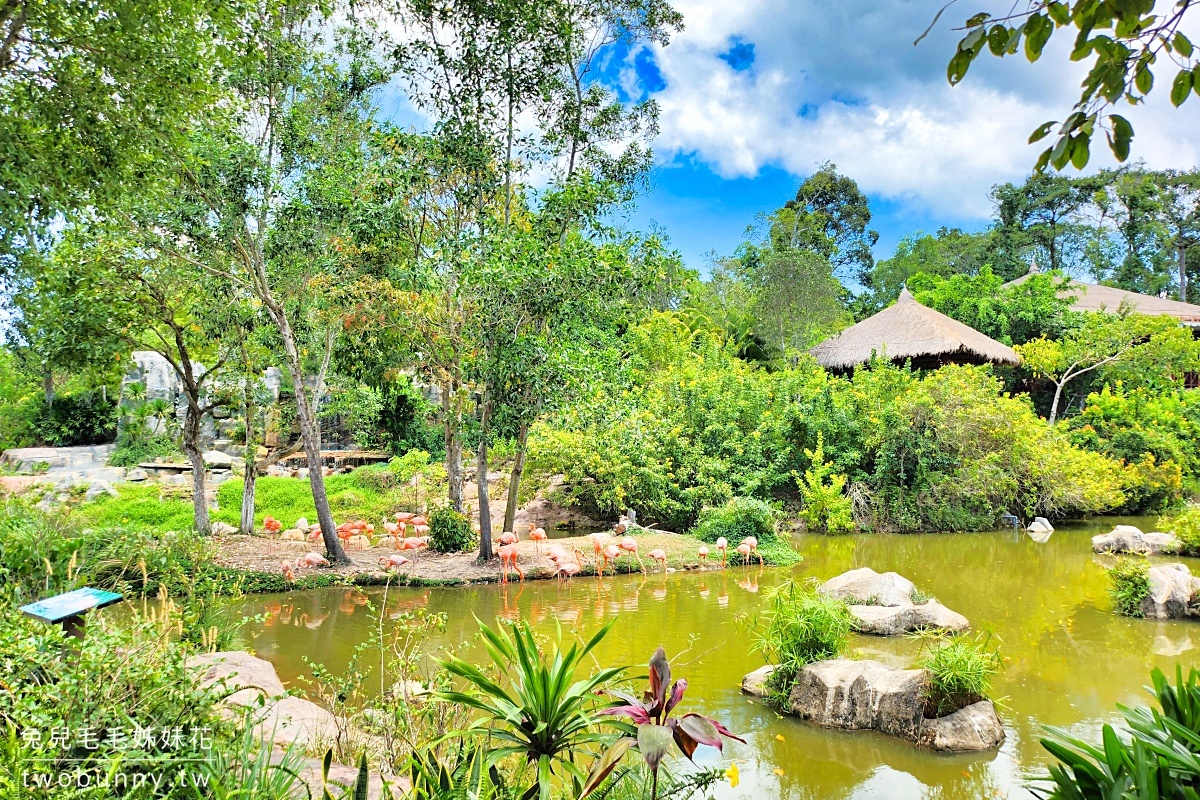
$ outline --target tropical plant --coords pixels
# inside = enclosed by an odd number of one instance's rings
[[[784,695],[789,691],[800,668],[815,662],[839,657],[845,650],[853,625],[853,618],[844,600],[820,594],[813,586],[805,586],[789,579],[771,590],[768,596],[769,607],[763,616],[750,619],[750,628],[753,632],[755,649],[775,667],[767,684],[776,695]]]
[[[845,475],[837,472],[834,464],[825,460],[823,433],[818,432],[816,449],[803,451],[810,461],[810,465],[803,474],[793,473],[799,486],[804,505],[801,515],[810,530],[827,532],[833,534],[848,532],[854,529],[851,502],[844,492],[847,479]]]
[[[613,621],[602,628],[581,647],[576,642],[564,651],[560,644],[547,659],[527,623],[514,624],[510,631],[494,630],[479,621],[483,643],[501,678],[493,679],[480,668],[452,654],[439,662],[444,671],[466,682],[466,691],[442,690],[433,695],[440,702],[455,703],[480,712],[480,718],[458,736],[484,736],[501,745],[488,748],[485,761],[489,767],[510,756],[518,756],[534,767],[534,780],[519,793],[526,800],[550,800],[556,782],[567,782],[577,794],[588,777],[578,762],[595,755],[595,750],[612,742],[616,734],[602,731],[597,697],[624,673],[625,667],[599,669],[587,677],[580,676],[591,653],[612,628]]]
[[[602,710],[599,714],[626,717],[636,725],[636,736],[625,736],[614,742],[596,763],[579,797],[585,797],[600,785],[632,747],[637,747],[651,773],[650,800],[658,800],[659,770],[662,760],[671,749],[672,742],[689,761],[700,744],[723,750],[723,737],[746,743],[743,739],[729,731],[717,720],[693,712],[673,717],[671,713],[682,699],[688,685],[687,679],[680,678],[672,683],[670,664],[661,645],[649,660],[649,687],[641,700],[621,691],[611,689],[607,692],[625,704]]]
[[[1157,667],[1151,674],[1153,686],[1147,689],[1157,701],[1158,707],[1119,708],[1125,719],[1126,730],[1119,732],[1111,725],[1103,725],[1101,746],[1095,746],[1059,728],[1049,727],[1042,744],[1059,762],[1049,767],[1048,774],[1031,787],[1038,796],[1047,800],[1090,800],[1094,798],[1111,798],[1123,800],[1195,800],[1200,789],[1200,673],[1192,667],[1184,680],[1182,666],[1177,665],[1174,685]]]
[[[429,547],[432,551],[442,553],[457,553],[474,549],[479,544],[479,535],[473,531],[469,518],[449,507],[436,509],[429,514],[430,533],[429,538]]]
[[[1200,506],[1190,505],[1178,515],[1170,517],[1165,516],[1160,518],[1157,524],[1159,529],[1172,532],[1178,541],[1177,548],[1178,554],[1191,557],[1200,556]]]
[[[1003,660],[997,647],[992,645],[992,634],[988,632],[972,636],[965,634],[950,634],[943,631],[929,631],[916,634],[922,641],[923,653],[917,664],[928,672],[928,677],[923,687],[925,702],[925,715],[929,717],[941,717],[989,697],[993,678],[1003,665]]]
[[[1142,603],[1149,594],[1149,564],[1144,557],[1126,556],[1120,558],[1107,570],[1110,581],[1110,595],[1113,599],[1115,612],[1126,616],[1143,617]]]

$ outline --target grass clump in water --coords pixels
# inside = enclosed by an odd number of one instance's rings
[[[1131,557],[1119,557],[1114,565],[1107,570],[1110,581],[1110,595],[1114,602],[1114,610],[1119,614],[1132,617],[1143,617],[1142,603],[1149,594],[1149,562],[1143,557]]]
[[[1003,665],[1003,660],[989,633],[972,636],[965,634],[950,634],[943,632],[922,632],[915,635],[926,645],[918,665],[929,673],[923,691],[925,702],[925,717],[942,717],[975,703],[989,698],[993,679]]]
[[[777,531],[780,513],[765,501],[748,497],[734,497],[721,506],[707,508],[702,511],[692,535],[704,542],[711,544],[721,537],[726,539],[731,551],[747,537],[755,537],[758,542],[757,550],[766,562],[776,566],[788,566],[800,563],[803,559]]]
[[[753,619],[750,626],[755,636],[755,648],[775,667],[767,685],[776,696],[787,695],[801,667],[818,661],[837,658],[844,653],[852,630],[853,618],[846,603],[840,599],[822,595],[811,585],[805,586],[789,580],[772,589],[768,596],[769,609],[760,617]]]

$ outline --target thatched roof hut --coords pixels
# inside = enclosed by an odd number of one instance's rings
[[[822,342],[810,350],[820,365],[828,369],[840,371],[849,370],[870,360],[874,354],[901,363],[911,359],[913,366],[919,368],[936,368],[948,363],[987,363],[1018,364],[1021,358],[1011,348],[952,318],[918,303],[904,288],[894,305]]]
[[[1138,313],[1151,316],[1171,316],[1177,318],[1181,324],[1195,330],[1200,329],[1200,305],[1147,295],[1100,284],[1085,283],[1064,277],[1060,279],[1059,297],[1071,300],[1071,308],[1076,311],[1117,313],[1123,304]],[[1018,285],[1029,279],[1027,275],[1004,284],[1005,288]],[[1036,274],[1035,268],[1030,274]]]

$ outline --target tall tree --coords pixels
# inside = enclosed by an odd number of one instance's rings
[[[826,163],[801,183],[794,199],[790,200],[771,217],[770,238],[775,251],[796,250],[812,252],[828,260],[840,277],[855,279],[868,275],[873,263],[872,248],[878,239],[878,233],[869,229],[871,217],[868,199],[861,191],[854,180],[838,173],[834,164]]]
[[[1170,237],[1169,246],[1174,250],[1179,300],[1186,301],[1197,293],[1190,289],[1188,262],[1189,252],[1200,252],[1200,181],[1200,170],[1193,169],[1187,172],[1169,170],[1161,174],[1159,199],[1160,219]]]

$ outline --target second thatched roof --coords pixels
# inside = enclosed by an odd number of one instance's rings
[[[1018,354],[1009,347],[952,318],[918,303],[904,288],[895,304],[822,342],[810,350],[821,366],[835,370],[847,370],[869,361],[873,355],[895,361],[913,360],[915,366],[937,366],[944,363],[990,363],[1016,364],[1020,362]]]

